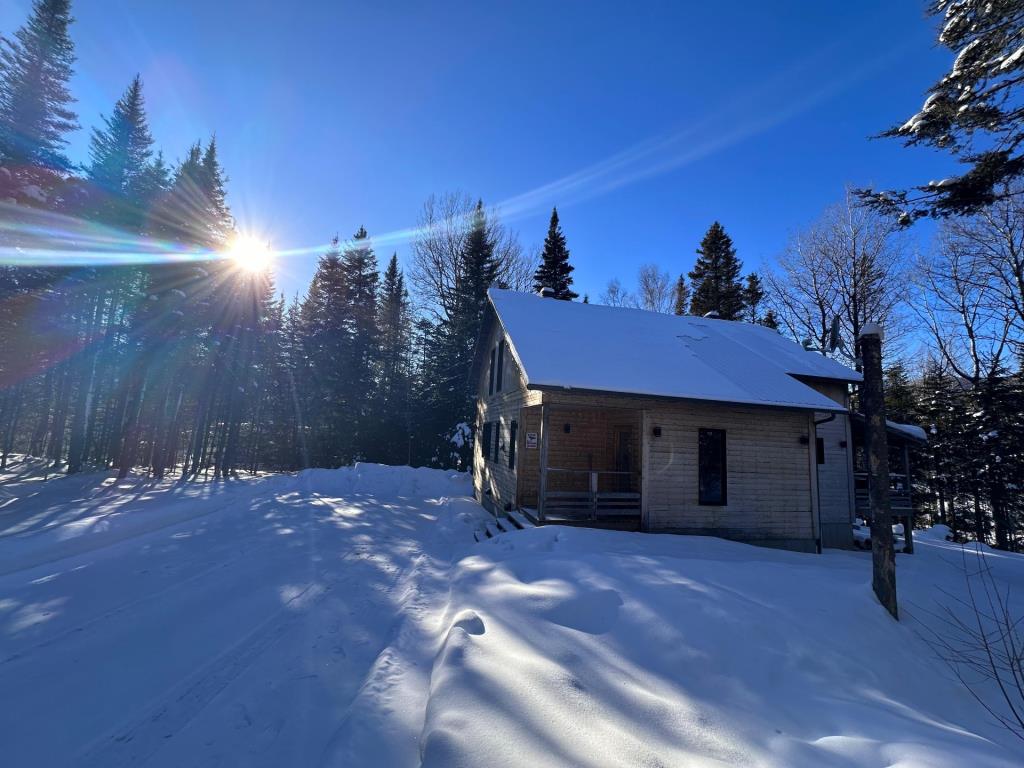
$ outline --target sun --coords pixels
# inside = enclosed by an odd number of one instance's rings
[[[233,240],[227,252],[228,256],[235,262],[238,267],[251,272],[262,272],[270,267],[272,260],[272,252],[267,242],[253,235],[239,234]]]

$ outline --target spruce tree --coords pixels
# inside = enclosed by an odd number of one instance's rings
[[[372,436],[372,396],[378,351],[379,333],[377,322],[377,289],[379,278],[376,258],[364,227],[360,227],[342,255],[342,278],[344,282],[344,318],[350,329],[346,337],[348,344],[341,362],[347,370],[344,401],[348,403],[353,419],[351,440],[355,458],[363,458],[365,448]]]
[[[690,295],[689,288],[686,282],[683,274],[680,274],[673,290],[674,300],[673,309],[673,313],[678,316],[686,315],[690,301]]]
[[[579,295],[571,290],[573,266],[569,262],[570,253],[566,245],[566,240],[560,226],[557,209],[553,207],[548,230],[541,256],[541,262],[534,275],[534,290],[539,292],[543,288],[551,289],[554,293],[554,298],[564,300],[575,300]]]
[[[74,100],[68,91],[75,55],[68,29],[73,20],[70,13],[70,0],[35,0],[28,22],[16,32],[13,40],[4,38],[0,50],[0,165],[9,168],[29,167],[51,171],[65,171],[71,167],[64,153],[67,142],[66,135],[77,128],[76,116],[70,107]]]
[[[349,321],[345,271],[338,239],[336,235],[329,249],[320,259],[309,290],[300,311],[301,337],[308,380],[300,383],[308,389],[305,417],[309,430],[306,448],[310,466],[335,467],[347,463],[351,457],[352,413],[348,410],[347,371],[343,363],[349,356],[352,326]]]
[[[228,243],[234,231],[234,221],[226,201],[226,186],[227,178],[220,164],[215,136],[211,137],[202,156],[196,179],[200,198],[200,204],[204,206],[200,217],[204,227],[204,243],[214,248],[222,248]]]
[[[378,438],[375,442],[377,460],[392,464],[403,464],[411,461],[409,444],[410,398],[412,392],[411,369],[412,339],[411,310],[403,273],[398,266],[397,255],[393,255],[384,274],[379,304],[378,325],[380,334],[379,359],[379,377],[377,389]]]
[[[692,287],[691,314],[703,315],[709,312],[717,312],[720,319],[731,320],[739,319],[744,308],[743,286],[740,280],[742,265],[737,256],[732,241],[720,223],[716,221],[710,227],[697,250],[698,258],[693,270],[689,274]]]
[[[743,320],[750,323],[761,323],[763,319],[761,313],[762,306],[765,296],[765,292],[759,277],[756,273],[750,273],[746,279],[746,283],[743,289],[742,297],[744,306],[742,316]]]
[[[124,94],[116,103],[111,116],[103,118],[104,128],[93,130],[90,145],[90,161],[87,171],[87,177],[102,195],[94,213],[109,224],[137,228],[142,222],[142,210],[152,199],[160,185],[153,177],[155,167],[152,158],[153,140],[147,123],[140,76],[136,76]]]

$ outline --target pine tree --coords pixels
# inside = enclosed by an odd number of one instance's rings
[[[104,129],[93,129],[90,145],[90,162],[86,175],[102,196],[92,212],[109,224],[138,229],[143,222],[143,211],[166,181],[154,178],[154,173],[161,174],[162,158],[158,158],[160,165],[155,165],[152,156],[153,141],[146,118],[141,79],[137,75],[124,94],[117,102],[111,115],[103,118]]]
[[[690,302],[690,295],[689,288],[685,280],[685,276],[681,273],[678,278],[673,292],[674,298],[673,311],[675,315],[679,316],[686,315]]]
[[[344,316],[349,324],[348,342],[345,355],[341,361],[347,369],[346,393],[344,399],[352,413],[353,419],[351,441],[355,454],[352,458],[362,458],[364,447],[372,436],[372,397],[380,334],[377,323],[377,287],[379,279],[376,257],[371,246],[365,229],[361,226],[342,255],[342,278],[344,282]]]
[[[575,300],[579,295],[570,289],[573,282],[571,275],[574,269],[569,260],[570,253],[566,245],[566,240],[560,226],[557,209],[553,207],[548,230],[541,256],[541,262],[534,275],[534,290],[538,292],[545,287],[554,291],[554,298],[564,300]]]
[[[698,258],[693,270],[689,274],[692,287],[691,314],[703,315],[709,312],[717,312],[720,319],[731,320],[739,319],[744,308],[743,287],[739,277],[742,268],[731,239],[717,220],[710,227],[697,250]]]
[[[465,467],[472,447],[464,441],[451,442],[456,433],[472,423],[472,400],[468,378],[475,346],[479,335],[487,299],[487,290],[496,280],[497,264],[494,255],[495,245],[489,233],[487,216],[481,200],[475,207],[470,227],[461,249],[452,313],[428,329],[420,328],[428,335],[423,343],[424,373],[430,384],[431,390],[428,395],[434,414],[422,423],[429,432],[423,439],[436,447],[431,452],[431,459],[442,466]]]
[[[742,319],[747,322],[758,324],[763,322],[761,310],[765,297],[765,293],[759,276],[755,273],[751,273],[747,276],[742,295],[744,305]]]
[[[912,422],[914,413],[916,409],[916,397],[905,365],[902,360],[896,360],[884,370],[885,403],[887,416],[890,420],[903,423]]]
[[[378,325],[380,332],[379,375],[377,394],[378,439],[374,441],[378,460],[392,464],[408,463],[411,459],[409,441],[410,435],[412,380],[412,339],[411,310],[403,273],[398,266],[397,255],[393,255],[384,274],[379,304]]]
[[[75,57],[68,29],[73,20],[70,13],[70,0],[35,0],[29,19],[15,34],[15,40],[3,39],[0,51],[0,165],[7,168],[25,166],[52,171],[65,171],[71,167],[64,153],[67,142],[66,135],[77,128],[76,117],[70,106],[74,101],[68,89]]]
[[[234,221],[226,201],[226,186],[227,180],[219,161],[216,138],[212,136],[202,156],[196,180],[202,206],[201,220],[205,228],[201,242],[215,248],[222,248],[227,244],[234,232]]]
[[[1024,65],[1021,42],[1024,32],[1024,10],[1018,0],[931,0],[926,13],[941,19],[938,43],[956,54],[951,69],[927,90],[929,94],[920,110],[906,121],[884,132],[883,136],[902,139],[907,146],[925,145],[947,153],[969,167],[964,174],[903,190],[876,193],[868,189],[859,193],[871,206],[896,217],[905,225],[924,215],[937,218],[976,213],[998,200],[1017,196],[1014,182],[1024,177],[1024,156],[1021,152],[1024,130],[1020,107]]]

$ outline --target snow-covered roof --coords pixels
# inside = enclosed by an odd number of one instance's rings
[[[560,387],[609,392],[830,411],[844,410],[839,404],[793,377],[859,382],[860,374],[818,353],[808,351],[769,328],[751,324],[557,300],[508,290],[490,289],[489,298],[531,388]]]
[[[902,423],[887,420],[887,428],[893,430],[900,432],[922,443],[926,443],[928,439],[926,431],[918,425]]]

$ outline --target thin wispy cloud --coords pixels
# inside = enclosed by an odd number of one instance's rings
[[[788,122],[869,77],[880,72],[908,49],[899,46],[844,72],[835,72],[835,63],[846,60],[833,46],[785,67],[760,84],[730,97],[729,101],[698,120],[673,131],[647,139],[577,171],[508,198],[493,205],[507,222],[525,218],[554,206],[570,206],[679,169],[708,158]],[[4,242],[0,247],[0,263],[8,265],[41,265],[62,266],[146,263],[177,259],[219,258],[222,254],[134,237],[65,216],[35,213],[5,203],[2,213],[7,222],[1,230]],[[373,235],[373,243],[380,249],[406,246],[422,234],[422,228],[414,226]],[[312,245],[274,250],[274,256],[281,262],[291,258],[322,253],[330,244],[321,242]],[[810,88],[804,85],[817,79],[817,84]]]

